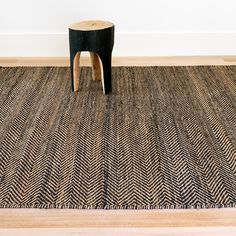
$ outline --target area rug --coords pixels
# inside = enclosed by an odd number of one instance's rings
[[[74,94],[71,90],[70,70],[66,67],[34,67],[0,68],[0,208],[67,208],[90,209],[146,209],[236,207],[236,66],[197,66],[195,67],[115,67],[112,71],[113,79],[112,83],[113,91],[108,95],[103,95],[101,81],[92,81],[92,73],[90,67],[82,67],[80,77],[79,92]]]

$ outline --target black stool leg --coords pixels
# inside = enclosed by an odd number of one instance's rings
[[[112,76],[111,59],[112,57],[111,52],[109,53],[100,53],[99,56],[101,60],[103,72],[102,81],[103,89],[103,93],[106,94],[110,93],[112,90],[112,79],[111,81]]]

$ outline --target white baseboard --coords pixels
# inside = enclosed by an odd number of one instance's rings
[[[162,33],[127,33],[116,33],[115,38],[115,44],[113,54],[115,56],[184,56],[231,55],[236,55],[236,32],[216,32],[210,33],[206,32],[188,33],[184,32]],[[68,33],[32,33],[12,34],[8,34],[0,34],[0,57],[65,57],[69,56]]]

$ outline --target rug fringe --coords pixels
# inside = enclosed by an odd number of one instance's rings
[[[142,210],[169,209],[210,209],[217,208],[215,209],[226,208],[234,208],[236,207],[236,203],[226,204],[207,204],[185,205],[83,205],[61,204],[8,204],[2,203],[1,205],[0,203],[0,208],[28,208],[49,209],[86,209],[91,210],[95,209],[114,210]]]

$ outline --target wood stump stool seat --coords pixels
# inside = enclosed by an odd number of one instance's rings
[[[110,22],[104,21],[84,21],[76,23],[69,25],[69,33],[70,55],[71,76],[72,82],[72,91],[79,91],[79,67],[80,53],[83,51],[89,51],[90,53],[92,68],[93,80],[102,80],[103,92],[104,94],[108,94],[111,90],[111,65],[112,53],[114,42],[114,24]]]

